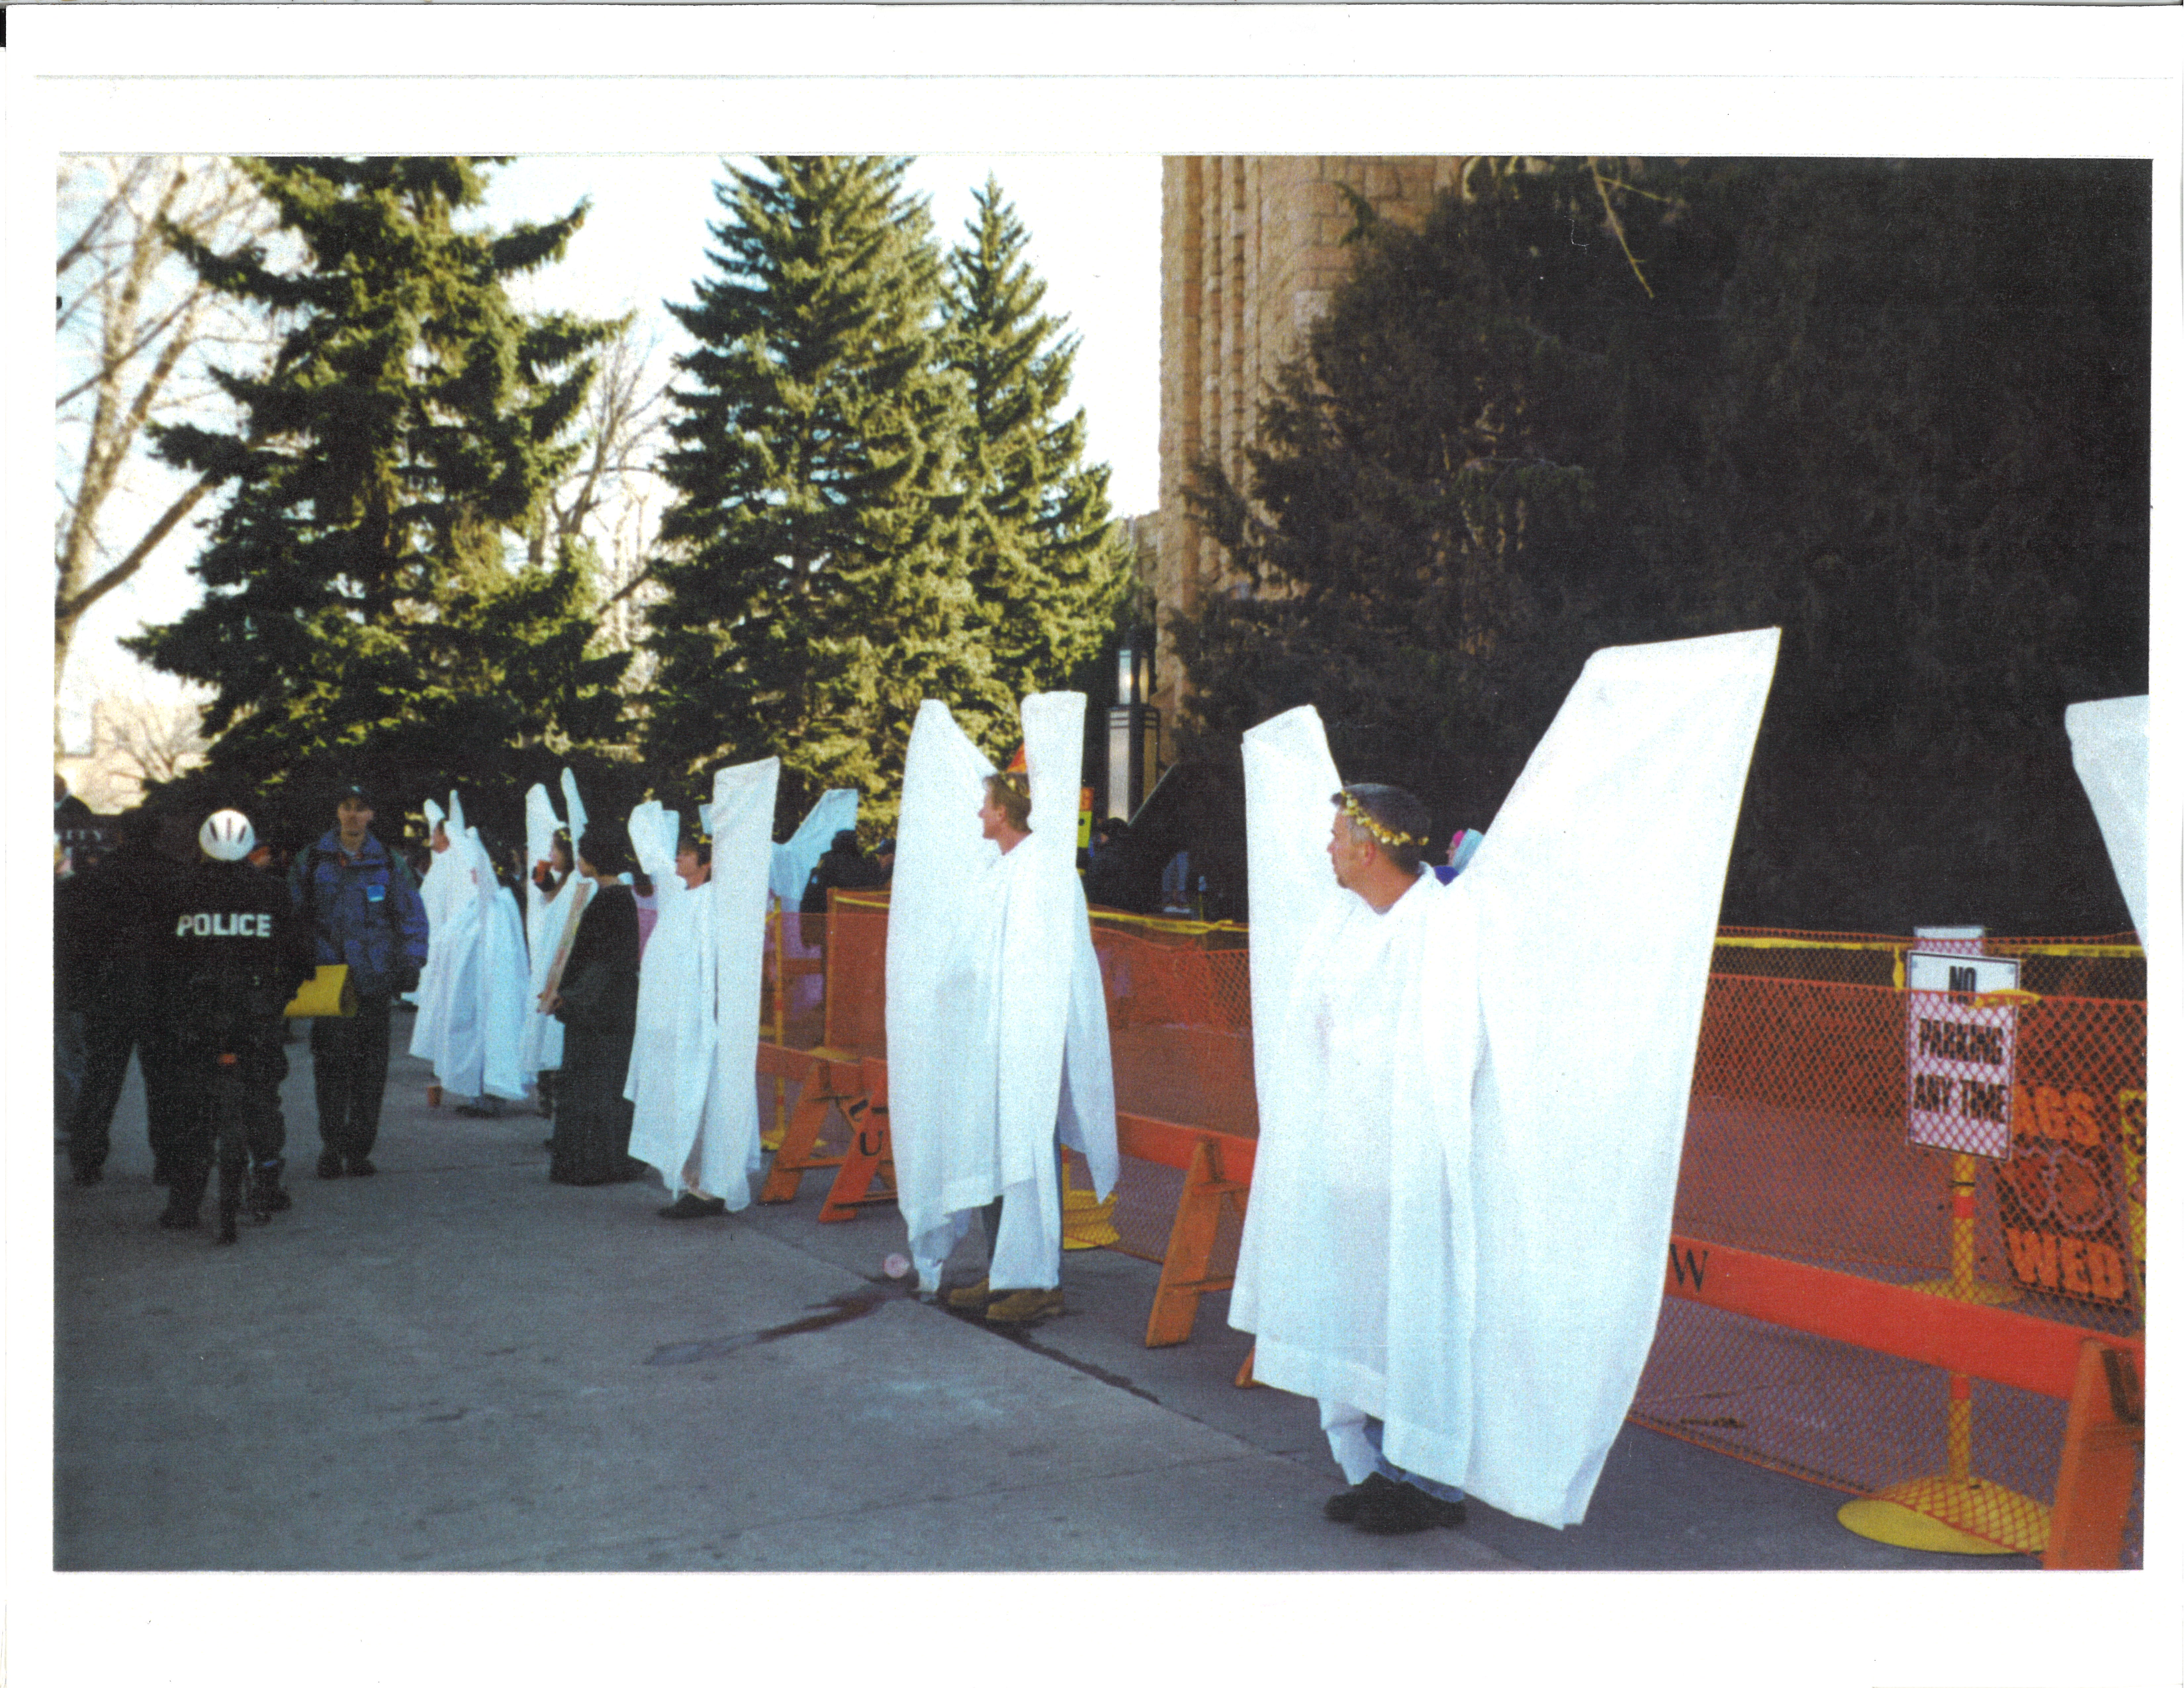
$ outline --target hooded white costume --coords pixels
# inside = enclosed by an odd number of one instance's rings
[[[425,898],[428,921],[437,921],[443,938],[420,978],[420,1010],[410,1046],[410,1053],[432,1061],[437,1083],[452,1095],[521,1100],[527,1094],[531,1076],[521,1066],[521,1043],[526,1008],[528,970],[521,919],[512,894],[499,884],[486,849],[475,829],[465,825],[459,797],[452,792],[444,822],[435,805],[425,805],[428,819],[444,828],[449,848],[436,854],[425,883],[433,894]]]
[[[716,772],[713,802],[702,817],[712,837],[711,878],[693,890],[676,871],[676,818],[655,802],[639,805],[628,823],[638,860],[659,891],[659,916],[641,964],[635,1037],[625,1095],[634,1106],[629,1155],[656,1167],[671,1192],[683,1189],[695,1156],[694,1187],[736,1211],[749,1204],[749,1175],[760,1167],[758,1118],[754,1084],[772,821],[780,763],[771,758]]]
[[[923,1290],[938,1290],[943,1262],[977,1211],[1000,1195],[1006,1200],[990,1280],[994,1291],[1056,1287],[1061,1245],[1056,1139],[1084,1154],[1100,1197],[1112,1190],[1118,1171],[1106,1003],[1073,854],[1084,699],[1076,693],[1028,697],[1021,707],[1031,795],[1030,835],[1006,855],[982,836],[978,813],[992,767],[938,701],[922,703],[907,750],[888,937],[886,994],[891,1127],[899,1199]]]
[[[526,928],[529,944],[529,993],[519,1061],[524,1072],[532,1082],[540,1070],[558,1070],[561,1064],[564,1030],[559,1020],[538,1009],[538,1000],[577,900],[570,893],[577,880],[573,865],[574,841],[581,838],[587,818],[571,771],[564,768],[560,778],[571,843],[571,877],[550,897],[532,878],[526,889]],[[533,863],[549,858],[556,822],[549,794],[535,783],[526,795],[526,852]]]
[[[479,941],[478,1063],[475,1089],[460,1092],[521,1101],[529,1093],[536,1074],[522,1064],[525,1033],[532,1000],[522,916],[512,891],[499,883],[482,842],[473,827],[468,835],[482,894]]]
[[[2065,710],[2064,724],[2071,744],[2074,766],[2093,809],[2114,873],[2143,946],[2148,935],[2148,697],[2143,695],[2070,705]]]
[[[418,1010],[410,1045],[410,1054],[432,1062],[437,1083],[459,1095],[478,1095],[448,1077],[450,1068],[462,1065],[461,1052],[478,1041],[479,944],[483,899],[459,795],[451,792],[445,816],[429,799],[423,807],[432,827],[444,831],[448,848],[436,852],[419,889],[431,934],[430,950],[418,983]]]
[[[1325,850],[1339,779],[1312,710],[1290,710],[1245,734],[1255,1056],[1262,1128],[1229,1318],[1256,1334],[1256,1379],[1318,1400],[1336,1457],[1354,1484],[1374,1468],[1363,1420],[1384,1420],[1382,1451],[1394,1465],[1555,1528],[1580,1521],[1634,1394],[1657,1318],[1689,1089],[1725,868],[1779,636],[1774,630],[1596,652],[1460,879],[1443,887],[1428,871],[1382,915],[1332,880]]]

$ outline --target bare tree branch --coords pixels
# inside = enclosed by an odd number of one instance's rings
[[[1631,249],[1627,237],[1614,208],[1607,181],[1603,178],[1596,159],[1588,158],[1587,164],[1607,217],[1607,222],[1639,283],[1650,299],[1654,297],[1653,291],[1646,278],[1640,261]]]
[[[104,596],[137,574],[157,548],[212,488],[202,481],[168,497],[164,508],[115,563],[102,528],[110,507],[124,494],[149,423],[203,403],[213,396],[203,353],[229,337],[206,331],[231,327],[239,343],[265,343],[265,326],[231,315],[174,249],[167,231],[180,227],[205,243],[222,247],[248,242],[271,227],[271,211],[226,162],[148,155],[100,161],[70,160],[62,175],[63,229],[55,274],[78,283],[75,297],[59,301],[63,379],[55,407],[76,458],[63,483],[56,530],[55,655],[56,743],[59,736],[58,705],[70,649],[84,614]]]

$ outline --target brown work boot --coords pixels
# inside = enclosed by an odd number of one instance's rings
[[[1000,1295],[987,1304],[984,1315],[989,1322],[1015,1323],[1028,1323],[1061,1313],[1063,1306],[1063,1295],[1060,1289],[1023,1289]]]
[[[989,1279],[983,1278],[975,1284],[945,1292],[945,1303],[950,1309],[966,1312],[981,1312],[985,1310],[992,1298]]]

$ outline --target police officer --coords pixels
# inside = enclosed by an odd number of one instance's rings
[[[296,860],[290,871],[289,890],[314,939],[317,962],[347,964],[359,1006],[354,1017],[313,1020],[314,1084],[322,1150],[316,1169],[321,1178],[370,1175],[390,1053],[390,1016],[393,996],[415,989],[428,952],[428,922],[410,869],[369,830],[376,812],[370,795],[359,785],[345,787],[336,806],[335,826]]]
[[[170,930],[170,977],[176,981],[175,1036],[182,1113],[163,1227],[193,1228],[210,1169],[216,1123],[220,1158],[220,1242],[233,1242],[246,1173],[251,1176],[251,1211],[262,1219],[288,1203],[279,1189],[279,1084],[287,1066],[281,1046],[284,1006],[313,970],[309,938],[281,883],[247,861],[256,843],[251,822],[237,811],[223,810],[207,817],[198,837],[204,859],[184,883]],[[214,1111],[224,1089],[235,1117],[216,1123]]]
[[[168,1183],[175,1115],[170,1022],[175,989],[159,969],[176,903],[192,870],[159,851],[160,816],[143,807],[120,818],[120,847],[93,867],[62,882],[55,895],[56,1011],[80,1015],[84,1043],[81,1082],[68,1120],[69,1156],[75,1184],[99,1184],[109,1150],[110,1126],[133,1050],[142,1066],[155,1183]]]

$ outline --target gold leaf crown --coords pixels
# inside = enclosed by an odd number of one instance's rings
[[[1391,847],[1407,845],[1424,847],[1429,840],[1396,830],[1376,820],[1348,790],[1335,793],[1333,800],[1340,804],[1349,818],[1381,844]]]

